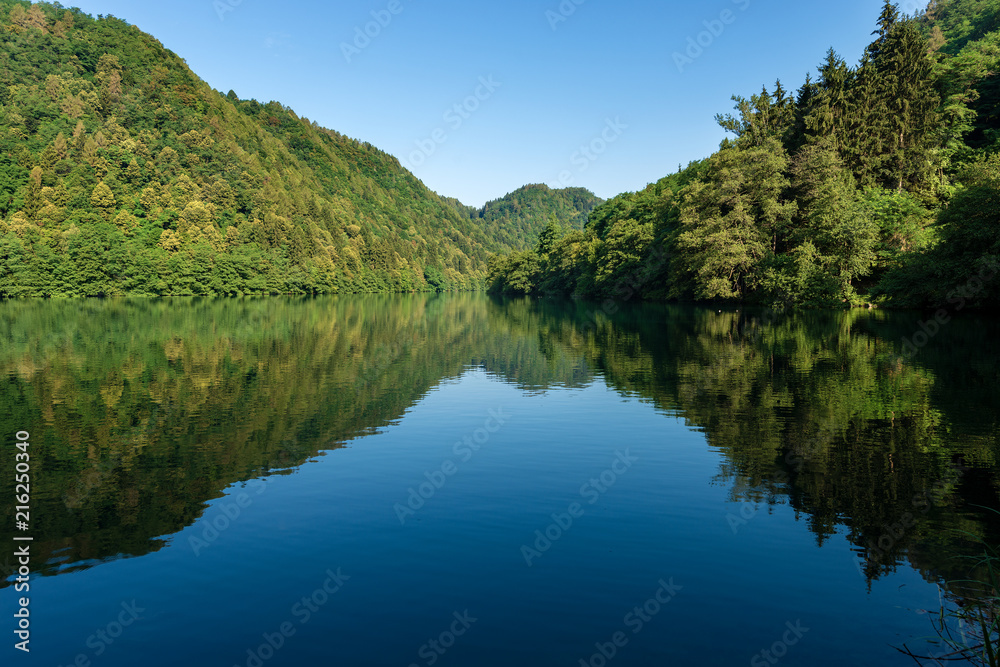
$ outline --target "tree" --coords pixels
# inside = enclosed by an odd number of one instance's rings
[[[116,199],[111,189],[102,180],[95,187],[91,195],[90,200],[91,205],[100,212],[106,220],[110,220],[116,208]]]
[[[62,132],[60,132],[54,141],[54,148],[57,156],[60,160],[66,158],[68,151],[68,144]]]
[[[10,22],[12,28],[17,32],[21,32],[27,29],[28,25],[28,13],[21,4],[15,4],[13,8],[10,11],[8,19]]]
[[[794,123],[794,101],[786,93],[780,82],[777,80],[774,93],[769,93],[765,86],[759,95],[752,95],[749,100],[738,95],[732,98],[736,103],[734,107],[739,113],[738,117],[731,114],[716,114],[716,121],[724,129],[736,135],[738,145],[746,147],[757,147],[765,145],[770,139],[777,139],[783,142],[788,138]]]
[[[60,39],[66,39],[70,30],[74,24],[74,17],[71,11],[66,10],[63,14],[62,18],[56,22],[52,29],[53,34]]]
[[[615,284],[628,281],[635,282],[638,278],[637,274],[654,238],[652,223],[644,224],[632,219],[627,219],[614,222],[597,253],[597,265],[595,273],[595,286],[603,292],[613,291]]]
[[[928,45],[912,20],[900,20],[898,10],[887,1],[878,22],[875,41],[867,47],[852,93],[852,115],[855,121],[852,125],[847,152],[855,175],[862,186],[879,186],[914,192],[924,191],[930,197],[936,196],[929,192],[936,161],[935,142],[937,135],[937,109],[941,101],[936,91]]]
[[[776,263],[768,278],[769,286],[776,301],[817,305],[831,305],[856,299],[854,283],[869,274],[876,261],[876,247],[879,239],[877,228],[862,202],[851,174],[844,166],[830,136],[804,146],[792,163],[792,188],[798,207],[795,228],[789,236],[787,256]],[[791,275],[782,276],[780,271],[791,269]]]
[[[48,19],[42,10],[40,6],[33,3],[28,11],[25,23],[27,27],[37,29],[44,33],[48,33]]]
[[[540,234],[536,247],[536,253],[543,259],[547,258],[554,246],[556,242],[562,235],[562,230],[554,215],[550,215],[549,219],[545,227]]]
[[[1000,155],[995,154],[966,168],[961,177],[966,186],[940,214],[938,219],[940,243],[931,254],[931,263],[939,279],[928,284],[937,288],[931,290],[931,302],[947,299],[952,305],[961,304],[1000,305]]]
[[[23,211],[30,217],[34,217],[43,204],[41,196],[43,172],[41,167],[36,166],[31,170],[24,197],[24,204]]]
[[[820,77],[816,86],[810,93],[804,115],[804,123],[809,136],[816,138],[823,137],[832,137],[839,150],[844,146],[846,131],[845,125],[852,111],[849,106],[849,90],[852,83],[853,75],[844,60],[830,47],[825,62],[818,68]]]
[[[784,195],[789,183],[784,173],[788,165],[785,150],[776,139],[770,139],[758,147],[746,148],[732,147],[723,149],[710,158],[706,180],[696,182],[683,191],[680,209],[680,233],[677,239],[677,268],[693,280],[694,296],[700,299],[742,299],[753,293],[759,285],[762,264],[777,251],[778,239],[784,237],[795,210],[795,203],[787,200]]]

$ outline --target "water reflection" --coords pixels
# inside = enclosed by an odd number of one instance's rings
[[[954,528],[997,544],[999,526],[980,506],[997,507],[1000,351],[989,343],[1000,333],[996,320],[956,319],[912,360],[900,356],[902,339],[913,334],[918,315],[870,311],[803,313],[772,318],[760,313],[659,305],[622,305],[608,310],[569,301],[497,300],[475,294],[386,297],[64,302],[38,301],[0,303],[0,365],[4,378],[0,432],[32,431],[34,569],[47,575],[157,550],[232,484],[298,467],[314,456],[393,423],[436,385],[476,365],[529,393],[589,385],[597,376],[619,391],[640,397],[702,432],[721,460],[716,482],[728,486],[743,508],[729,519],[734,529],[773,502],[789,504],[804,517],[819,544],[841,530],[855,546],[862,574],[874,579],[908,561],[930,580],[963,579],[970,574],[959,557],[974,548]],[[13,507],[6,506],[0,540],[12,537]],[[13,451],[1,449],[0,470],[13,468]],[[13,495],[13,481],[3,476],[0,494]]]

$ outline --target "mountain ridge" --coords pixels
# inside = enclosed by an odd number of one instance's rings
[[[114,16],[93,17],[61,5],[0,0],[0,279],[0,297],[373,292],[480,288],[490,254],[532,246],[541,227],[521,220],[506,230],[474,219],[405,170],[397,158],[369,144],[318,125],[277,101],[262,103],[214,90],[153,36]]]

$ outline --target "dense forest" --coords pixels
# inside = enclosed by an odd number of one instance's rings
[[[727,301],[784,306],[890,305],[904,307],[948,305],[954,308],[1000,305],[1000,3],[996,0],[936,0],[916,16],[905,16],[887,0],[875,25],[874,38],[855,67],[831,49],[794,94],[779,82],[749,97],[735,96],[735,112],[715,117],[728,134],[717,152],[637,192],[622,194],[593,210],[585,229],[564,234],[554,222],[545,229],[534,249],[491,258],[488,288],[496,292],[571,294],[594,297]]]
[[[749,97],[735,96],[735,112],[716,116],[729,134],[716,153],[633,193],[603,202],[587,190],[530,185],[477,209],[433,193],[388,153],[310,122],[278,102],[262,103],[213,90],[153,38],[114,16],[93,17],[57,4],[0,1],[0,297],[371,292],[489,288],[497,292],[708,301],[721,300],[785,306],[993,306],[1000,299],[1000,0],[938,0],[911,18],[886,1],[869,45],[854,67],[832,50],[793,94],[779,82]]]
[[[517,205],[501,214],[470,215],[468,208],[432,193],[390,154],[322,127],[277,102],[261,103],[211,89],[176,55],[130,24],[111,16],[94,17],[53,4],[0,0],[0,297],[57,296],[371,292],[481,288],[489,254],[521,249],[534,241],[548,219],[516,214]],[[597,201],[589,192],[573,190],[569,195],[547,190],[529,200],[568,225],[585,216]]]

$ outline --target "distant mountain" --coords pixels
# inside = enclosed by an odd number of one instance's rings
[[[487,202],[483,208],[468,207],[453,199],[448,200],[462,215],[478,222],[488,237],[513,248],[524,249],[534,244],[550,218],[554,218],[562,228],[568,231],[583,229],[590,212],[605,201],[583,188],[552,189],[543,184],[532,184],[525,186],[498,199]]]
[[[158,41],[117,17],[94,17],[54,4],[0,0],[0,296],[366,292],[478,287],[483,281],[488,254],[519,249],[535,240],[515,230],[533,228],[520,220],[497,236],[491,233],[497,226],[468,215],[433,192],[385,152],[299,117],[280,102],[262,103],[213,90]]]

